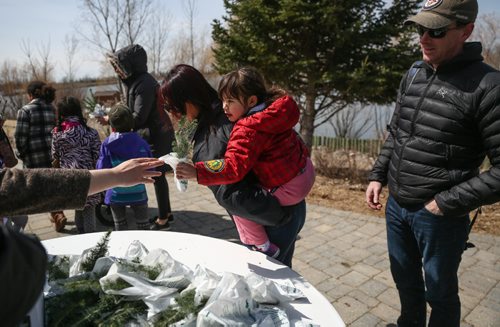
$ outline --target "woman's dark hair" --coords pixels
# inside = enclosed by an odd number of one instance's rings
[[[231,98],[240,100],[243,104],[251,96],[257,96],[257,103],[261,103],[266,102],[268,105],[280,97],[284,96],[287,93],[282,89],[275,87],[268,88],[265,79],[259,71],[251,67],[242,67],[223,76],[219,84],[218,91],[220,99],[226,99]]]
[[[213,120],[215,113],[213,107],[220,103],[217,92],[208,82],[205,78],[198,70],[191,66],[183,64],[179,64],[170,69],[164,77],[160,89],[161,96],[165,102],[165,109],[169,112],[186,115],[186,109],[185,105],[188,101],[197,107],[200,111],[198,120],[201,124],[205,123],[210,125]]]
[[[58,119],[59,124],[58,125],[58,130],[61,130],[61,125],[65,118],[72,116],[77,117],[79,122],[87,129],[89,129],[86,123],[86,120],[83,115],[80,102],[76,97],[67,96],[69,97],[64,97],[57,103]]]
[[[52,86],[42,81],[33,81],[28,85],[27,89],[27,93],[34,98],[40,98],[42,99],[48,104],[52,103],[55,99],[55,95],[56,91]]]

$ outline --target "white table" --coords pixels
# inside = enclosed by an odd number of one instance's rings
[[[122,257],[132,241],[138,240],[145,245],[148,250],[159,248],[165,249],[174,259],[188,266],[192,269],[198,264],[218,273],[231,272],[244,276],[250,272],[253,272],[276,281],[283,279],[291,279],[296,286],[303,292],[308,300],[298,300],[285,307],[290,320],[305,318],[311,320],[317,324],[327,327],[345,326],[338,313],[325,297],[301,276],[289,268],[259,252],[251,251],[240,245],[223,240],[193,234],[159,231],[120,231],[112,232],[109,244],[110,256]],[[49,254],[81,254],[83,250],[95,246],[105,233],[91,233],[46,240],[42,242]]]

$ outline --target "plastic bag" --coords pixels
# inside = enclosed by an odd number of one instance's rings
[[[199,265],[196,265],[190,285],[180,293],[182,294],[191,290],[195,288],[195,295],[194,300],[196,305],[198,305],[204,300],[210,298],[220,281],[222,277],[210,270]]]
[[[287,327],[291,325],[285,311],[277,307],[271,306],[260,306],[252,297],[252,293],[249,285],[243,277],[235,274],[226,272],[203,309],[198,313],[197,326],[237,326],[267,327],[276,326]]]
[[[174,178],[176,185],[177,189],[181,192],[185,192],[187,191],[188,181],[186,180],[180,180],[175,177],[175,173],[176,169],[178,163],[181,162],[189,163],[189,160],[186,158],[178,158],[177,153],[173,152],[170,153],[159,158],[159,159],[164,161],[167,164],[172,167],[172,168],[174,172]]]
[[[250,273],[245,278],[251,292],[252,297],[256,302],[264,304],[278,304],[289,303],[297,299],[305,298],[305,295],[297,288],[293,284],[290,280],[282,281],[282,283],[278,283],[254,273]]]

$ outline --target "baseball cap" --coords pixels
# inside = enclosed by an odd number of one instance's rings
[[[415,23],[429,29],[441,29],[453,23],[453,22],[466,23],[474,22],[477,16],[478,10],[478,5],[477,0],[426,0],[424,5],[420,12],[406,20],[403,24],[407,25]]]
[[[129,132],[133,129],[134,125],[134,121],[132,113],[126,105],[122,103],[119,103],[112,107],[108,115],[109,120],[109,124],[118,132]]]

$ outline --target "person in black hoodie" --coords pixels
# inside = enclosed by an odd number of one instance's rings
[[[233,125],[228,119],[224,113],[221,102],[216,91],[198,70],[191,66],[182,64],[175,66],[168,71],[161,85],[161,93],[165,102],[165,109],[178,118],[185,115],[188,120],[198,119],[198,126],[193,137],[194,145],[192,158],[193,162],[211,160],[220,158],[224,155]],[[278,200],[271,194],[265,191],[259,186],[256,177],[250,172],[242,181],[234,184],[209,186],[219,204],[227,210],[230,215],[237,215],[265,226],[266,232],[271,242],[277,245],[280,249],[280,254],[276,259],[291,268],[297,236],[305,222],[305,200],[291,207],[281,207]]]
[[[126,87],[127,94],[126,104],[132,111],[134,119],[134,126],[133,130],[149,143],[154,157],[158,158],[172,151],[172,143],[174,139],[174,133],[170,119],[157,101],[158,83],[154,77],[147,70],[147,54],[142,46],[135,44],[123,48],[112,54],[108,54],[108,59],[115,71]],[[169,221],[173,220],[170,203],[168,186],[165,175],[169,168],[166,164],[158,169],[163,173],[156,180],[154,185],[158,206],[158,216],[152,220],[151,230],[166,230],[170,229]],[[104,124],[108,123],[108,117],[104,116],[98,120]]]
[[[401,308],[398,326],[426,326],[426,301],[432,307],[428,326],[459,326],[461,316],[457,273],[470,229],[469,212],[483,205],[500,201],[500,73],[483,62],[481,44],[477,42],[465,42],[472,33],[478,10],[477,0],[428,0],[418,14],[408,19],[405,23],[414,25],[419,34],[423,60],[415,63],[402,80],[393,117],[389,126],[389,135],[369,177],[370,182],[366,192],[366,201],[371,209],[381,210],[380,194],[383,185],[388,185],[389,195],[386,207],[387,237],[391,271],[399,293]],[[479,169],[486,155],[490,160],[491,168],[483,172]]]

